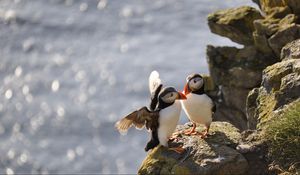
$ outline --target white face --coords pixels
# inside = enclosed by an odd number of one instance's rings
[[[170,92],[168,93],[162,97],[160,98],[166,103],[173,103],[178,97],[178,93],[174,92]]]
[[[192,79],[189,81],[189,86],[192,91],[195,91],[200,89],[201,87],[202,89],[203,83],[203,79],[199,77],[196,77]]]

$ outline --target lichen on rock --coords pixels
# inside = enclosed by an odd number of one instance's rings
[[[258,128],[260,137],[259,141],[261,145],[266,145],[266,159],[270,163],[268,171],[277,174],[283,173],[288,174],[295,174],[296,172],[300,173],[300,167],[298,164],[300,153],[300,148],[299,141],[300,137],[299,130],[300,123],[299,107],[300,103],[299,99],[300,95],[300,67],[299,50],[300,40],[298,39],[286,45],[282,50],[281,57],[282,61],[269,66],[263,70],[263,79],[260,87],[252,90],[249,94],[247,100],[247,114],[249,125],[252,129]]]
[[[238,152],[235,149],[241,139],[241,135],[238,129],[226,122],[213,122],[211,126],[210,134],[207,139],[203,139],[198,136],[190,136],[180,135],[177,141],[171,142],[169,146],[176,145],[182,145],[186,150],[184,153],[180,154],[161,146],[152,150],[145,159],[139,170],[139,174],[195,174],[196,171],[199,174],[244,174],[248,168],[248,164],[245,158]],[[185,126],[178,126],[178,132],[188,128],[186,124]],[[204,128],[200,126],[196,130],[202,131]]]
[[[254,44],[258,50],[259,50],[265,53],[272,54],[274,53],[277,56],[279,56],[280,51],[283,46],[287,43],[294,40],[298,35],[299,37],[298,31],[298,27],[296,24],[298,20],[297,16],[293,14],[289,14],[281,18],[275,18],[272,16],[268,16],[262,19],[259,19],[254,21],[254,25],[255,31],[253,32]],[[287,34],[290,36],[286,37],[283,36]]]
[[[284,47],[282,48],[281,57],[282,61],[284,59],[300,59],[300,39],[298,39],[289,43]]]
[[[276,8],[288,8],[290,12],[290,13],[299,14],[300,14],[300,1],[298,0],[255,0],[258,4],[262,10],[262,11],[268,15],[272,14]]]
[[[266,66],[271,64],[277,61],[273,56],[266,55],[259,51],[253,46],[248,46],[244,48],[240,49],[233,47],[216,47],[209,45],[207,47],[207,58],[209,66],[211,77],[215,83],[219,88],[219,96],[214,98],[217,104],[218,109],[214,116],[216,120],[226,121],[230,122],[240,129],[247,129],[246,105],[246,101],[248,93],[251,89],[256,87],[260,85],[262,78],[262,71]]]
[[[235,8],[224,10],[220,10],[216,12],[209,15],[208,18],[208,24],[212,32],[222,36],[225,36],[229,38],[233,41],[242,44],[246,45],[250,45],[253,44],[252,32],[254,31],[253,21],[262,18],[261,13],[260,15],[259,11],[252,7],[244,6],[243,7]]]
[[[273,117],[272,112],[285,104],[289,103],[299,98],[300,96],[300,59],[287,59],[287,60],[280,62],[266,68],[263,72],[263,77],[262,86],[258,89],[252,90],[248,98],[247,104],[248,112],[248,118],[252,118],[250,120],[258,119],[257,123],[258,127],[262,127],[268,121]],[[257,98],[251,98],[255,92]],[[254,107],[256,110],[253,114],[253,109]]]

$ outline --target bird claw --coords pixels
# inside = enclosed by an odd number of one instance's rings
[[[207,138],[208,132],[204,131],[206,132],[200,132],[196,131],[190,132],[191,131],[183,133],[186,135],[192,136],[190,135],[197,136],[197,135],[201,137],[199,138],[204,138],[202,139]]]
[[[178,132],[174,132],[176,133],[173,133],[171,137],[170,136],[169,141],[178,141],[178,138],[177,137],[182,133]]]
[[[177,137],[173,137],[173,136],[169,138],[169,141],[173,141],[177,142],[178,140],[178,138]]]
[[[198,131],[195,131],[196,127],[196,125],[194,122],[193,125],[191,129],[183,131],[184,134],[187,135],[192,135]]]
[[[190,130],[183,133],[186,135],[197,135],[198,132],[196,131],[192,131]]]
[[[203,131],[200,135],[201,138],[203,139],[208,137],[208,132],[206,130],[204,133]]]

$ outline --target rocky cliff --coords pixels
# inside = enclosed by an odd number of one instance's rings
[[[215,87],[210,87],[208,93],[213,97],[217,104],[217,110],[209,137],[205,139],[194,136],[179,135],[178,140],[169,143],[172,145],[182,145],[187,150],[181,155],[161,147],[152,150],[146,158],[139,170],[139,174],[295,174],[300,173],[300,165],[299,161],[300,153],[300,61],[300,24],[299,20],[300,10],[300,0],[255,0],[261,10],[246,6],[218,11],[208,16],[208,24],[212,32],[230,39],[244,46],[243,48],[229,47],[207,46],[207,60],[209,65],[210,75],[209,79]],[[178,127],[179,132],[189,125],[188,124]],[[201,127],[196,128],[201,131]]]
[[[214,97],[218,103],[218,110],[215,116],[216,120],[227,121],[233,124],[241,130],[251,129],[255,129],[256,125],[248,117],[246,110],[246,101],[249,91],[260,86],[262,79],[263,70],[268,66],[281,61],[280,54],[281,50],[285,45],[294,40],[300,38],[300,25],[299,14],[297,10],[300,6],[297,0],[257,0],[256,2],[262,10],[260,11],[252,7],[242,7],[218,11],[208,16],[208,25],[213,33],[226,37],[237,43],[244,45],[244,48],[207,46],[207,57],[211,77],[216,84],[218,93],[211,93],[220,95]]]

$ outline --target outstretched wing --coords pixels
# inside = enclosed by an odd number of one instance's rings
[[[148,107],[142,107],[142,108],[131,113],[116,123],[115,126],[121,134],[122,133],[126,133],[129,128],[134,125],[137,129],[141,129],[145,126],[148,130],[154,128],[158,127],[158,121],[159,113],[156,111],[150,111],[146,108]]]
[[[159,76],[159,74],[156,70],[152,71],[149,77],[149,88],[151,96],[150,110],[153,111],[154,111],[157,105],[158,101],[158,95],[161,90],[163,85],[162,86],[162,82]]]

